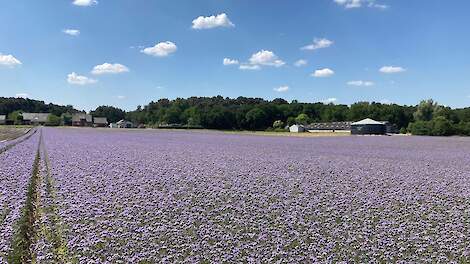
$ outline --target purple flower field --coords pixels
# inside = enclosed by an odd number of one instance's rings
[[[35,157],[39,138],[38,134],[34,134],[27,140],[0,154],[0,263],[4,263],[6,257],[11,249],[11,241],[13,234],[15,224],[20,217],[22,208],[26,199],[26,193],[28,184],[31,177],[31,171]],[[14,144],[16,141],[10,143]]]
[[[117,131],[85,129],[62,129],[44,128],[42,134],[50,168],[50,176],[54,185],[54,195],[44,195],[45,206],[56,203],[57,218],[66,247],[67,262],[84,263],[322,263],[340,262],[375,263],[381,262],[430,263],[466,262],[470,260],[470,139],[462,138],[398,137],[363,137],[309,138],[232,135],[217,132]],[[32,137],[0,156],[3,164],[17,158],[33,160],[38,138]],[[17,189],[15,195],[22,196],[28,176],[1,169],[0,180],[9,179],[23,183],[7,186]],[[42,250],[54,254],[46,239],[39,239]],[[0,201],[9,203],[14,195],[2,190]],[[8,242],[0,239],[0,246],[8,251]],[[47,259],[46,253],[39,252],[38,259]],[[54,219],[52,211],[44,217]],[[42,174],[47,174],[47,169],[42,165]],[[32,153],[22,154],[29,147]]]

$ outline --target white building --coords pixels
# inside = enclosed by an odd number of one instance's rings
[[[296,125],[293,125],[289,127],[289,131],[292,133],[301,133],[306,131],[305,127],[303,125],[299,125],[295,124]]]
[[[134,128],[134,124],[132,122],[125,120],[121,120],[116,123],[119,129],[120,128]]]

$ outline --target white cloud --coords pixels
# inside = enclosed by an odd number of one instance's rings
[[[369,7],[370,8],[375,8],[383,10],[388,8],[389,6],[384,4],[380,4],[376,3],[376,0],[333,0],[335,3],[346,8],[346,9],[359,8],[365,6]]]
[[[22,62],[17,59],[12,55],[4,55],[0,53],[0,65],[1,65],[9,67],[13,67],[15,66],[22,65]]]
[[[126,99],[126,96],[120,95],[119,96],[118,94],[117,99],[121,100]]]
[[[285,62],[279,59],[278,56],[271,51],[263,50],[260,51],[252,55],[249,61],[251,65],[256,65],[269,66],[280,67],[286,64],[285,63]]]
[[[324,68],[324,69],[315,70],[315,72],[311,74],[313,75],[311,76],[319,78],[329,77],[333,75],[334,75],[334,71],[328,68]]]
[[[88,6],[97,5],[98,3],[98,1],[96,0],[74,0],[73,4],[77,6]]]
[[[17,98],[25,98],[25,99],[29,97],[29,94],[25,93],[18,93],[14,96]]]
[[[383,99],[379,102],[382,104],[393,104],[393,102],[387,99]]]
[[[299,67],[300,67],[304,66],[308,64],[308,61],[303,59],[299,59],[301,60],[297,60],[294,64],[294,66]]]
[[[92,84],[97,82],[97,80],[92,79],[85,76],[81,76],[75,73],[75,72],[71,72],[73,73],[68,74],[67,79],[68,83],[74,85],[83,85]]]
[[[321,102],[325,104],[334,104],[339,100],[336,98],[328,98],[321,101]]]
[[[75,36],[81,35],[80,34],[80,30],[74,29],[64,29],[62,32],[68,35]]]
[[[167,42],[161,42],[152,47],[144,48],[146,49],[141,50],[142,53],[153,56],[158,57],[165,57],[177,51],[178,48],[177,48],[176,44],[170,41],[165,41]]]
[[[378,70],[380,71],[380,72],[388,74],[399,73],[404,72],[407,70],[401,67],[391,66],[384,66]]]
[[[325,38],[320,38],[322,39],[315,38],[312,44],[310,44],[301,48],[301,50],[316,50],[330,47],[331,46],[335,43],[334,42]]]
[[[115,63],[117,64],[103,63],[105,64],[98,65],[93,68],[92,73],[92,74],[96,75],[107,74],[115,74],[129,72],[129,69],[125,66],[121,64]]]
[[[224,58],[223,63],[223,65],[227,66],[230,65],[238,65],[239,63],[239,61],[234,59],[226,58]]]
[[[281,93],[286,92],[290,89],[289,86],[281,86],[277,88],[272,89],[275,91]]]
[[[351,81],[347,82],[347,85],[353,86],[366,87],[374,86],[375,84],[375,83],[371,81],[366,81],[358,80],[356,81]]]
[[[259,70],[262,68],[258,65],[244,64],[241,64],[239,67],[240,70]]]
[[[224,13],[223,13],[216,16],[210,16],[208,17],[200,16],[192,21],[193,26],[191,27],[194,29],[209,29],[219,27],[235,27],[235,25],[229,20],[228,16]]]

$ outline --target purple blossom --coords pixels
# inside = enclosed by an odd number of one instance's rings
[[[40,264],[57,260],[57,238],[61,237],[66,245],[66,258],[72,262],[87,263],[170,263],[176,262],[201,263],[245,262],[249,263],[382,262],[464,262],[469,260],[470,250],[467,239],[470,221],[470,140],[465,138],[391,137],[297,138],[232,135],[216,132],[113,131],[88,129],[43,129],[45,152],[41,151],[39,194],[40,217],[35,224],[39,237],[32,248]],[[35,135],[0,154],[0,206],[0,221],[0,263],[4,263],[9,252],[14,229],[23,208],[39,137]]]

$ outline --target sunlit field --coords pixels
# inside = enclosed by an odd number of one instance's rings
[[[80,263],[232,263],[236,262],[265,263],[299,263],[353,261],[362,263],[375,262],[469,262],[468,236],[470,200],[470,138],[394,137],[279,137],[232,134],[217,132],[157,131],[153,130],[115,131],[88,129],[38,128],[0,155],[0,181],[2,188],[0,195],[0,262],[31,257],[39,262]]]

